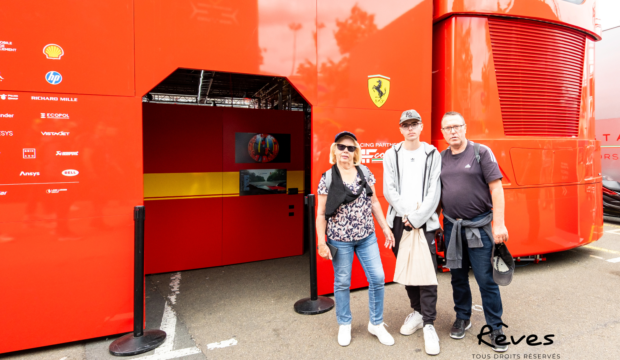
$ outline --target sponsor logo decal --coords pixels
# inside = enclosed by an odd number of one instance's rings
[[[383,158],[387,149],[379,149],[382,148],[389,148],[399,143],[378,142],[376,143],[360,143],[362,157],[361,161],[363,164],[374,163],[383,163]]]
[[[75,97],[63,97],[43,96],[31,96],[31,100],[40,101],[58,101],[73,102],[77,102],[79,98]]]
[[[0,51],[12,52],[16,52],[16,48],[12,47],[13,45],[11,41],[0,41]]]
[[[468,163],[465,167],[466,168],[470,168],[471,167]]]
[[[77,176],[79,173],[79,171],[72,169],[62,170],[62,175],[67,176]]]
[[[19,176],[31,176],[33,177],[40,176],[40,173],[38,172],[27,172],[21,171]]]
[[[63,113],[41,113],[41,118],[43,119],[47,118],[54,119],[70,119],[69,114]]]
[[[56,152],[56,156],[78,156],[78,151],[69,152],[57,151]]]
[[[374,104],[378,107],[382,107],[388,98],[390,90],[390,78],[382,75],[369,75],[368,78],[368,89],[370,97]]]
[[[0,131],[0,136],[13,136],[13,131]]]
[[[35,159],[36,157],[36,149],[32,148],[24,148],[23,151],[23,158],[26,159]]]
[[[55,44],[48,44],[43,48],[43,52],[45,55],[47,59],[60,60],[60,59],[64,54],[64,50],[59,45]]]
[[[9,192],[7,191],[0,191],[0,196],[3,196],[7,194]]]
[[[368,163],[373,162],[375,154],[377,151],[377,149],[361,149],[361,155],[362,159],[361,162],[364,163]]]
[[[56,85],[62,82],[62,76],[59,72],[55,71],[49,71],[45,76],[46,81],[50,84],[52,85]]]
[[[0,114],[0,118],[13,118],[14,116],[14,114],[10,114],[6,113],[8,114]]]
[[[70,132],[61,131],[59,132],[45,132],[41,131],[41,134],[44,136],[69,136]]]
[[[1,75],[0,78],[0,82],[4,80],[4,79]]]
[[[47,188],[46,193],[51,194],[57,194],[61,192],[65,192],[68,190],[66,189],[48,189]]]
[[[18,95],[10,94],[0,94],[0,100],[18,100]]]

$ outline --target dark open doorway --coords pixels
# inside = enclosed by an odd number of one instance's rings
[[[302,254],[307,247],[304,237],[303,195],[310,190],[310,141],[311,107],[285,78],[187,69],[178,69],[143,97],[144,193],[147,214],[145,261],[146,273],[158,273],[233,264]]]

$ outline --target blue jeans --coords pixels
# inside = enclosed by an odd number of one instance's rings
[[[370,236],[360,240],[348,242],[328,240],[328,243],[338,248],[337,254],[333,260],[334,276],[334,294],[336,305],[336,312],[337,320],[340,325],[347,325],[351,324],[352,318],[350,307],[350,290],[353,258],[355,253],[363,268],[369,284],[368,295],[369,293],[369,304],[370,322],[374,325],[380,325],[383,321],[384,286],[385,278],[376,236],[373,232]]]
[[[465,228],[462,228],[463,253],[461,269],[450,269],[453,292],[454,307],[457,319],[469,320],[471,316],[472,306],[472,297],[469,282],[469,266],[471,266],[481,294],[483,310],[487,324],[491,326],[493,330],[501,328],[501,318],[503,310],[499,287],[493,280],[493,272],[492,265],[490,260],[494,241],[488,237],[485,231],[480,229],[483,246],[482,248],[468,248],[467,241],[465,235]],[[443,223],[447,249],[452,230],[453,224],[444,218]],[[486,213],[469,220],[476,221],[485,217]]]

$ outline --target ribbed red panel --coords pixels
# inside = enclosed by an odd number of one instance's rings
[[[518,136],[551,136],[568,137],[578,135],[581,100],[582,80],[585,45],[585,35],[573,29],[535,21],[489,18],[489,27],[505,135]]]

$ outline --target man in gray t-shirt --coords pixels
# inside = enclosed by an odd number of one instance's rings
[[[467,140],[465,120],[458,112],[447,112],[442,119],[442,132],[450,147],[442,153],[442,167],[440,176],[442,187],[441,202],[444,215],[443,223],[447,249],[446,254],[447,264],[450,269],[452,279],[453,297],[455,305],[456,319],[449,335],[455,339],[463,339],[466,330],[471,327],[472,296],[469,281],[469,266],[471,266],[480,290],[485,318],[492,331],[490,335],[493,351],[502,352],[507,351],[507,345],[497,344],[497,337],[503,335],[501,318],[503,310],[499,288],[493,279],[493,269],[490,261],[493,247],[498,244],[508,240],[508,233],[504,223],[504,196],[501,181],[502,175],[494,155],[490,148]],[[457,224],[462,224],[461,220],[469,220],[477,223],[480,239],[467,239],[466,226],[462,225],[460,237],[453,236],[454,241],[461,241],[460,249],[454,244],[450,244],[453,227]],[[475,157],[477,149],[479,158]]]
[[[480,162],[475,158],[474,143],[469,140],[463,152],[454,155],[450,149],[443,154],[441,175],[443,208],[445,214],[453,218],[470,219],[492,210],[493,206],[489,184],[503,177],[491,149],[481,144],[479,150]]]

